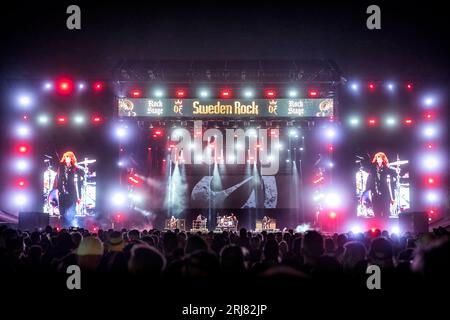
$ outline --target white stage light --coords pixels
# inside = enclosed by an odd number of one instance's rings
[[[44,89],[48,91],[49,89],[50,91],[53,87],[53,86],[51,82],[45,82],[43,86]]]
[[[123,206],[126,202],[126,197],[123,192],[118,192],[118,191],[113,193],[111,199],[112,203],[116,206]]]
[[[17,136],[22,138],[26,138],[30,137],[31,133],[31,131],[30,127],[24,124],[20,124],[16,126],[15,131]]]
[[[294,136],[297,135],[297,130],[295,129],[290,129],[289,134],[290,136]]]
[[[43,125],[45,125],[49,123],[49,121],[50,121],[48,116],[46,115],[39,115],[37,118],[37,120],[38,124]]]
[[[154,96],[157,98],[161,98],[163,95],[164,94],[162,90],[160,89],[156,89],[154,92]]]
[[[15,167],[18,172],[23,173],[28,172],[30,168],[30,164],[28,160],[26,159],[19,159],[15,161]]]
[[[334,128],[330,128],[326,129],[326,136],[329,138],[334,138],[336,136],[336,132]]]
[[[390,231],[392,235],[393,234],[400,235],[400,228],[397,226],[393,226]]]
[[[435,101],[435,99],[433,97],[429,96],[427,97],[425,97],[423,101],[425,105],[429,107],[429,106],[433,106]]]
[[[14,196],[14,203],[18,206],[23,206],[27,204],[28,203],[28,199],[26,195],[22,193],[19,193]]]
[[[29,107],[31,105],[32,101],[31,97],[28,95],[20,95],[18,98],[18,100],[19,106],[24,107]]]
[[[390,117],[386,118],[386,124],[389,126],[394,126],[397,122],[396,118],[394,117]]]
[[[360,121],[359,122],[359,118],[355,117],[351,117],[350,119],[349,117],[349,121],[350,125],[355,126],[359,125]]]
[[[390,91],[393,91],[394,89],[394,84],[392,83],[388,83],[387,86]]]
[[[80,125],[84,123],[85,121],[84,117],[82,116],[84,115],[76,115],[75,114],[74,119],[75,124]]]
[[[361,229],[362,230],[360,226],[356,225],[352,227],[351,228],[352,233],[356,234],[361,233]]]
[[[437,134],[437,128],[434,126],[430,125],[423,127],[423,135],[427,138],[432,138],[436,136]]]
[[[290,98],[294,98],[298,96],[298,94],[297,90],[293,89],[292,89],[288,91],[288,95]]]
[[[257,134],[256,129],[251,128],[250,130],[249,128],[247,132],[249,136],[254,136],[254,138]]]
[[[352,83],[350,86],[350,88],[354,91],[358,91],[359,86],[358,85],[357,83]]]
[[[248,89],[247,88],[244,92],[244,97],[249,98],[253,97],[253,95],[254,95],[252,90]]]
[[[199,93],[200,97],[205,98],[209,96],[209,94],[207,90],[203,89],[202,91],[201,89]]]
[[[117,138],[122,139],[126,137],[127,135],[127,127],[123,126],[119,126],[117,127],[116,127],[115,131],[116,137],[119,137]]]

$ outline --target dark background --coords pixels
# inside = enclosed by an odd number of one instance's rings
[[[381,30],[370,30],[366,28],[366,9],[374,1],[290,1],[257,1],[235,1],[217,2],[185,1],[181,2],[169,1],[159,2],[151,1],[114,3],[103,1],[82,1],[60,2],[53,4],[43,1],[37,1],[30,4],[14,3],[2,9],[1,29],[5,36],[2,42],[2,76],[45,76],[64,72],[96,76],[109,76],[114,65],[122,58],[151,59],[171,58],[178,59],[252,59],[327,58],[335,60],[346,75],[368,78],[409,77],[435,79],[448,79],[448,32],[446,11],[441,1],[430,1],[420,4],[409,1],[374,2],[381,7]],[[72,4],[77,4],[81,7],[82,19],[82,29],[78,31],[66,29],[66,8]]]

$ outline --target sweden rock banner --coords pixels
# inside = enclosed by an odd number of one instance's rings
[[[200,118],[204,117],[233,118],[291,118],[314,117],[329,117],[334,115],[334,103],[333,99],[248,99],[244,100],[228,99],[158,99],[136,98],[120,98],[117,100],[119,117],[138,117],[161,118],[167,117],[180,118]]]

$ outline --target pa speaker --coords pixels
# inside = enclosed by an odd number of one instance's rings
[[[400,230],[403,232],[424,233],[428,232],[429,225],[428,224],[428,215],[424,210],[423,212],[414,212],[400,213],[399,218]]]
[[[47,213],[39,212],[19,212],[19,229],[22,230],[26,230],[33,231],[37,229],[40,230],[46,229],[44,228],[49,225],[49,216]]]

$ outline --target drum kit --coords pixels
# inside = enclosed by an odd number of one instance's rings
[[[89,166],[96,162],[96,160],[86,158],[82,161],[77,163],[77,165],[83,172],[83,178],[78,180],[82,182],[81,188],[80,202],[76,208],[76,216],[82,216],[93,215],[96,204],[96,171],[90,170]],[[47,167],[43,175],[43,182],[44,212],[52,216],[56,216],[60,215],[59,209],[58,192],[57,188],[54,188],[55,180],[57,176],[57,172],[52,167],[49,159],[44,160],[47,165]]]
[[[401,211],[410,207],[410,199],[409,190],[410,186],[409,181],[409,174],[400,175],[401,171],[401,166],[408,164],[409,160],[400,160],[397,156],[397,161],[389,163],[389,167],[395,170],[396,174],[394,178],[394,185],[393,196],[396,201],[391,205],[390,212],[390,217],[397,217]],[[355,177],[356,179],[356,196],[358,197],[357,216],[366,217],[374,217],[375,215],[371,203],[371,194],[370,190],[367,190],[367,183],[369,175],[369,172],[363,167],[362,162],[363,157],[357,156],[358,160],[355,161],[360,165]]]
[[[236,229],[237,227],[237,221],[235,217],[231,216],[218,216],[217,219],[217,228],[225,230],[226,229]]]

